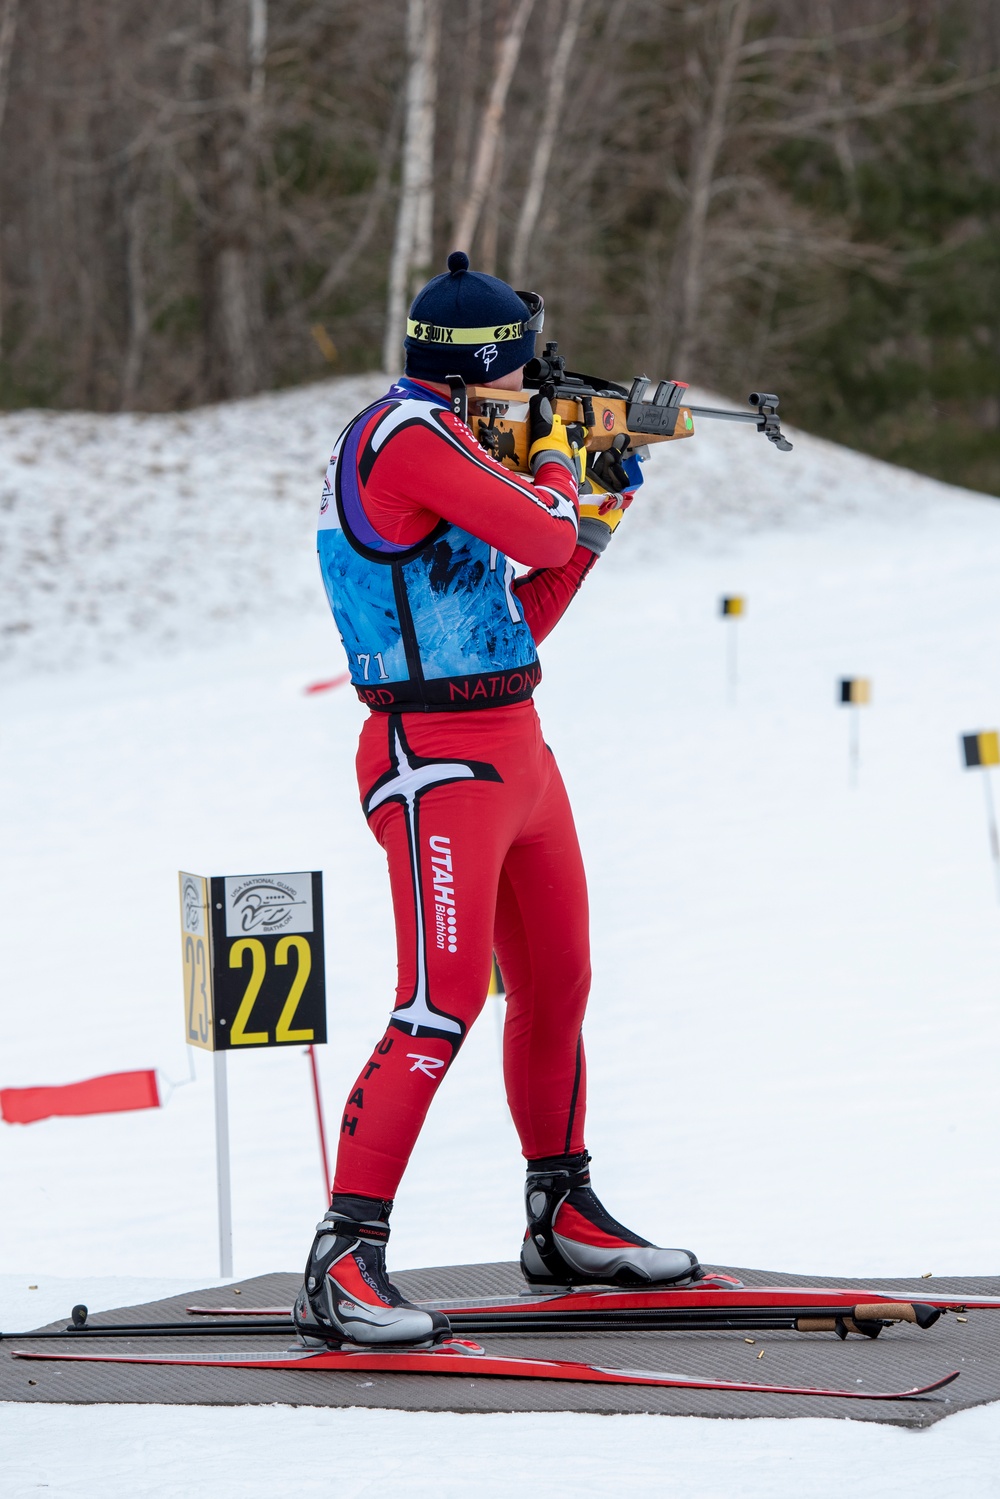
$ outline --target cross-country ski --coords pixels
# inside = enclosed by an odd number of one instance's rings
[[[353,1349],[344,1351],[295,1349],[274,1353],[178,1355],[54,1353],[14,1349],[14,1357],[28,1360],[323,1372],[375,1372],[527,1379],[709,1390],[725,1392],[827,1397],[873,1401],[910,1400],[928,1396],[957,1380],[961,1371],[953,1371],[925,1385],[897,1391],[875,1391],[775,1384],[761,1381],[734,1381],[698,1375],[608,1368],[581,1362],[492,1355],[475,1343],[453,1340],[434,1349]]]

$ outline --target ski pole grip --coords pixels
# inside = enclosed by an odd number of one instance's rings
[[[916,1323],[916,1315],[911,1304],[904,1303],[874,1303],[870,1304],[860,1304],[853,1309],[853,1317],[857,1320],[889,1320]]]
[[[909,1322],[925,1329],[933,1325],[940,1317],[940,1309],[929,1304],[895,1302],[883,1304],[862,1304],[854,1308],[853,1316],[859,1320],[888,1320]]]
[[[900,1302],[859,1304],[853,1308],[849,1316],[842,1315],[839,1320],[849,1333],[863,1332],[858,1324],[886,1322],[906,1322],[923,1327],[931,1326],[940,1314],[937,1308]],[[798,1317],[795,1323],[796,1330],[803,1332],[821,1332],[836,1331],[838,1319],[831,1317]]]

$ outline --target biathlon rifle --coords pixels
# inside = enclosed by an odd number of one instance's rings
[[[537,393],[545,394],[568,427],[575,425],[587,428],[586,449],[599,456],[588,464],[598,479],[650,444],[694,436],[694,417],[751,423],[782,451],[790,451],[793,445],[781,434],[777,395],[755,391],[747,397],[752,410],[744,412],[689,405],[685,402],[686,382],[660,381],[650,393],[652,382],[646,375],[635,378],[630,386],[568,370],[555,342],[548,342],[542,356],[531,360],[524,368],[524,391],[510,392],[482,386],[468,386],[457,376],[448,377],[453,411],[469,423],[482,446],[496,459],[517,472],[529,472],[528,402]]]

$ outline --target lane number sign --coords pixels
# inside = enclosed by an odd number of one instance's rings
[[[185,1040],[208,1051],[325,1043],[327,1039],[321,872],[204,877],[182,872],[179,877],[185,1002]]]

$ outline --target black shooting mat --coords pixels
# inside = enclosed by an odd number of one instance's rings
[[[605,1366],[807,1386],[891,1390],[923,1385],[957,1368],[961,1378],[935,1394],[907,1402],[869,1402],[831,1398],[480,1377],[473,1366],[467,1375],[432,1375],[349,1371],[249,1370],[125,1364],[45,1363],[12,1358],[17,1339],[0,1341],[0,1402],[327,1406],[470,1413],[538,1412],[645,1413],[715,1417],[820,1417],[875,1421],[918,1430],[958,1410],[1000,1399],[1000,1309],[969,1312],[967,1323],[948,1313],[926,1332],[906,1323],[887,1328],[876,1341],[854,1335],[842,1342],[832,1333],[708,1331],[620,1332],[481,1336],[490,1353],[571,1359]],[[298,1275],[277,1273],[218,1288],[93,1315],[92,1324],[184,1321],[186,1306],[289,1307],[301,1282]],[[525,1285],[515,1263],[424,1268],[393,1276],[411,1298],[480,1297],[521,1293]],[[78,1351],[149,1354],[278,1351],[293,1344],[295,1335],[253,1333],[200,1338],[192,1336],[79,1340]],[[912,1292],[920,1279],[863,1281],[733,1269],[747,1285],[837,1286]],[[1000,1295],[1000,1278],[934,1278],[926,1287],[949,1296]],[[19,1345],[46,1351],[72,1351],[68,1339]]]

